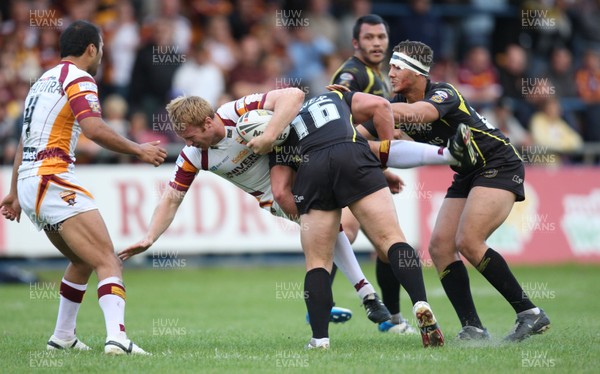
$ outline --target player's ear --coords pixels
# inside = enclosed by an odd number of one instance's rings
[[[93,43],[90,43],[87,48],[87,52],[90,56],[91,57],[95,57],[98,52],[97,48],[96,47]]]
[[[358,40],[353,38],[352,41],[352,43],[354,50],[358,50],[359,49],[359,45]]]

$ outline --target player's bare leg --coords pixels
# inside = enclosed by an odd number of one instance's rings
[[[441,283],[459,318],[462,328],[458,335],[460,340],[476,340],[489,339],[489,334],[482,324],[476,310],[470,289],[470,284],[467,270],[459,255],[455,240],[461,215],[467,200],[463,198],[445,198],[438,214],[429,246],[429,251],[440,278]]]
[[[505,338],[511,341],[520,341],[534,334],[542,333],[549,328],[550,322],[544,311],[534,305],[512,273],[503,257],[497,252],[487,246],[485,241],[506,219],[510,213],[515,200],[514,193],[505,190],[478,186],[471,190],[460,219],[456,237],[456,245],[461,254],[493,285],[513,308],[517,314],[516,324],[513,331]]]
[[[311,209],[308,213],[301,215],[301,242],[305,254],[307,271],[304,284],[305,300],[309,314],[312,336],[307,348],[329,348],[328,324],[330,311],[333,304],[333,299],[329,277],[333,261],[333,248],[337,237],[341,214],[341,210],[326,211]]]
[[[45,230],[46,235],[57,249],[71,261],[65,271],[60,287],[60,299],[57,320],[54,331],[47,344],[47,350],[62,349],[91,350],[88,346],[79,340],[76,335],[76,321],[78,312],[84,295],[86,291],[88,280],[94,268],[82,261],[79,257],[75,255],[61,237],[59,232],[62,230],[62,224],[59,224]]]
[[[351,204],[350,208],[361,224],[363,231],[373,240],[381,260],[385,262],[389,262],[396,277],[401,284],[407,291],[413,304],[413,311],[419,323],[424,346],[442,346],[444,342],[442,333],[438,326],[427,300],[419,257],[415,250],[408,244],[399,225],[395,209],[389,189],[383,188]]]
[[[98,297],[100,306],[104,314],[107,333],[107,338],[105,346],[105,354],[148,354],[128,339],[125,330],[124,316],[125,306],[125,289],[122,281],[121,268],[121,262],[114,252],[114,248],[105,224],[98,210],[86,211],[64,221],[59,232],[64,242],[77,257],[94,269],[98,277]]]

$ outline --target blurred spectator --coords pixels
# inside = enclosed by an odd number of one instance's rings
[[[527,101],[524,94],[524,84],[530,76],[527,71],[528,61],[526,52],[523,47],[516,44],[509,44],[499,62],[500,83],[502,87],[503,96],[513,99],[513,112],[520,123],[524,125],[529,123],[531,117],[534,111],[534,107]]]
[[[129,138],[134,141],[140,143],[145,143],[160,140],[161,146],[165,146],[170,143],[170,139],[166,132],[167,131],[166,127],[162,129],[157,129],[157,132],[150,128],[147,115],[143,112],[134,112],[131,116],[130,121]],[[166,123],[166,121],[162,121],[161,123]]]
[[[210,55],[211,61],[215,64],[225,73],[230,71],[235,65],[237,61],[237,51],[238,47],[233,37],[229,23],[226,17],[222,16],[215,16],[208,19],[208,22],[205,28],[205,39],[204,44]]]
[[[105,94],[116,93],[126,98],[128,97],[130,81],[138,47],[140,42],[139,26],[136,21],[134,9],[130,0],[116,0],[115,8],[116,12],[116,17],[114,21],[105,25],[104,41],[106,45],[105,50],[107,54],[109,69],[105,69],[104,82],[106,86],[106,90]]]
[[[224,78],[222,73],[218,66],[212,63],[209,53],[201,42],[194,46],[189,59],[184,64],[179,67],[175,73],[173,83],[173,95],[199,96],[207,100],[211,105],[214,108],[217,103],[218,99],[223,92],[225,87]]]
[[[299,27],[292,30],[292,39],[288,45],[287,52],[292,64],[292,69],[288,75],[295,81],[299,81],[301,86],[316,87],[318,81],[325,69],[323,59],[334,52],[334,45],[326,38],[322,36],[313,34],[311,29],[306,27]],[[293,85],[298,87],[298,84]]]
[[[442,42],[442,36],[444,32],[444,22],[439,15],[432,10],[431,4],[431,0],[409,0],[409,15],[401,17],[395,22],[389,22],[390,26],[390,48],[403,40],[414,40],[422,42],[430,46],[434,52],[434,61],[437,61],[447,55],[447,49]]]
[[[583,49],[591,48],[600,50],[600,1],[596,0],[580,0],[577,7],[573,7],[575,11],[576,25],[579,29],[579,34],[582,40],[578,41],[582,44]]]
[[[266,72],[261,68],[261,61],[263,54],[259,41],[253,35],[248,35],[240,40],[240,59],[237,65],[231,71],[228,77],[228,91],[235,97],[239,97],[261,91],[258,89],[255,90],[255,86],[259,86],[263,84],[267,78]]]
[[[192,29],[189,19],[182,14],[181,5],[181,0],[159,0],[158,18],[160,18],[164,21],[168,21],[172,30],[172,45],[176,46],[176,53],[181,54],[185,54],[188,50],[191,44],[192,36]],[[151,17],[146,23],[152,27],[156,21],[156,17]]]
[[[173,24],[168,20],[159,18],[154,21],[153,28],[153,39],[138,51],[132,72],[129,100],[131,109],[135,111],[143,110],[149,118],[159,112],[166,104],[172,96],[170,91],[174,74],[180,65],[186,61],[186,56],[178,53],[178,49],[173,43]]]
[[[472,7],[470,12],[462,18],[462,27],[461,44],[465,44],[467,48],[477,45],[483,46],[489,49],[491,46],[491,36],[495,26],[496,20],[493,13],[505,9],[508,5],[508,0],[471,0],[470,3]]]
[[[551,52],[555,46],[564,46],[569,45],[573,34],[571,20],[567,13],[569,0],[555,0],[551,1],[539,0],[529,0],[523,3],[522,10],[524,29],[531,37],[532,41],[532,58],[530,62],[532,71],[538,73],[547,70],[548,66],[547,63],[550,59]]]
[[[220,16],[226,16],[230,14],[233,8],[231,2],[227,0],[212,0],[208,1],[204,0],[190,0],[190,6],[193,12],[202,19],[210,18]]]
[[[5,102],[0,101],[0,148],[2,151],[0,154],[0,164],[11,164],[14,158],[18,142],[18,138],[15,133],[17,131],[14,120],[8,116],[7,110]]]
[[[500,98],[495,103],[493,107],[485,109],[480,112],[482,116],[486,119],[489,124],[499,129],[505,135],[509,138],[511,143],[515,145],[519,149],[521,149],[532,144],[532,140],[530,135],[524,127],[515,117],[512,112],[512,99],[508,98]]]
[[[41,71],[45,71],[55,66],[60,62],[59,43],[59,30],[49,29],[41,33],[40,34],[37,48],[38,56],[38,61]]]
[[[477,110],[491,107],[496,100],[500,97],[501,91],[501,87],[498,81],[498,76],[495,68],[491,61],[490,53],[485,47],[477,46],[469,50],[463,63],[460,67],[458,73],[459,90],[463,95],[474,107]]]
[[[600,141],[600,124],[599,120],[600,116],[600,51],[591,49],[584,52],[583,64],[576,74],[576,82],[579,94],[582,99],[586,104],[584,119],[585,119],[584,128],[585,126],[584,134],[586,141],[596,142]]]
[[[372,5],[370,0],[352,0],[351,12],[345,13],[339,22],[339,35],[337,43],[338,52],[343,59],[353,55],[354,51],[352,40],[353,27],[357,19],[364,15],[371,14]]]
[[[560,102],[553,96],[544,101],[539,110],[532,117],[530,125],[530,129],[534,144],[538,146],[547,147],[548,151],[559,154],[572,152],[581,148],[583,143],[580,135],[567,124],[560,116],[561,112]]]
[[[105,122],[111,127],[120,135],[126,137],[129,131],[129,123],[126,117],[128,111],[128,107],[127,103],[123,97],[117,94],[112,94],[107,96],[102,105]]]
[[[229,21],[232,28],[234,38],[239,41],[245,36],[252,33],[253,27],[258,23],[259,23],[264,15],[265,10],[264,5],[262,0],[234,0],[235,4],[234,7],[234,11],[230,14]]]
[[[330,0],[310,0],[308,12],[305,16],[308,20],[309,26],[312,32],[316,35],[320,35],[328,39],[332,44],[337,42],[339,35],[339,26],[337,20],[329,13],[331,4]]]
[[[550,81],[550,85],[554,87],[555,93],[561,102],[561,106],[563,110],[563,116],[570,126],[579,131],[580,127],[578,121],[576,112],[581,109],[581,101],[578,97],[577,86],[575,82],[575,71],[570,50],[564,47],[559,46],[553,49],[549,69],[542,76],[547,77]]]

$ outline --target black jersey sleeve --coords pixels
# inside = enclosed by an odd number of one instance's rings
[[[352,99],[355,93],[354,91],[349,91],[351,92],[343,92],[342,95],[343,100],[344,100],[350,109],[351,111],[352,107]]]
[[[352,91],[362,91],[364,87],[363,76],[365,74],[360,74],[357,68],[351,67],[342,69],[334,76],[332,80],[332,84],[337,84],[342,85],[348,88]]]
[[[458,92],[453,89],[450,85],[443,87],[439,87],[432,89],[425,93],[424,101],[433,104],[439,113],[441,119],[449,112],[457,108],[461,105],[462,101],[460,96]]]

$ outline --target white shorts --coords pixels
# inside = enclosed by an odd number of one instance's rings
[[[56,175],[34,176],[18,180],[17,189],[19,202],[23,211],[29,218],[39,231],[48,226],[54,226],[75,215],[92,210],[97,209],[93,196],[87,190],[80,186],[80,184],[72,172],[66,172]]]

